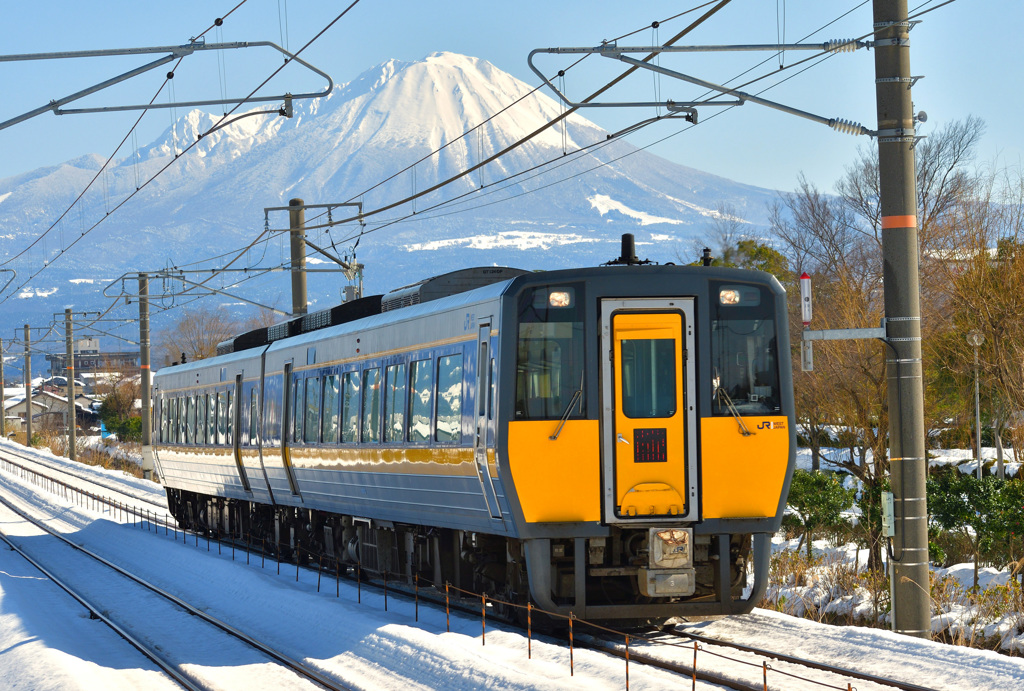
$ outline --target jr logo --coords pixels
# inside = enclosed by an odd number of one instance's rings
[[[761,430],[768,429],[785,429],[785,423],[783,422],[764,421],[758,424],[757,429]]]

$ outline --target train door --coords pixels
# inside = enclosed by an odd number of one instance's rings
[[[243,400],[242,396],[243,384],[243,372],[239,372],[235,377],[234,388],[234,405],[229,407],[228,413],[232,418],[232,427],[234,431],[232,437],[232,453],[243,489],[250,495],[252,492],[241,454],[242,443],[242,412]]]
[[[611,523],[696,520],[697,514],[697,487],[695,431],[695,397],[693,364],[689,354],[694,352],[693,321],[693,299],[602,299],[602,346],[607,354],[603,359],[603,476],[605,520]]]
[[[476,402],[474,410],[474,463],[486,504],[491,518],[500,519],[501,514],[492,480],[489,473],[487,456],[488,414],[487,407],[490,400],[489,392],[491,383],[489,379],[491,375],[490,361],[491,357],[490,338],[491,327],[489,318],[478,321],[478,333],[476,379]]]

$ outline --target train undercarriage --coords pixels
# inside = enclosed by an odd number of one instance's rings
[[[651,528],[611,528],[607,537],[525,540],[453,529],[403,524],[300,508],[273,506],[246,501],[213,497],[167,488],[169,509],[180,527],[235,541],[288,562],[353,573],[358,567],[363,576],[443,589],[445,585],[494,599],[498,614],[510,620],[523,617],[528,600],[534,607],[564,615],[572,611],[577,618],[635,624],[661,623],[674,616],[703,617],[750,609],[739,605],[752,559],[752,535],[690,535],[691,546],[687,572],[691,581],[686,596],[661,597],[647,593],[644,580],[650,560]],[[757,559],[755,571],[768,566]]]

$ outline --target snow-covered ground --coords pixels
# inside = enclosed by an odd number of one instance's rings
[[[334,580],[326,577],[318,593],[316,572],[302,570],[297,583],[293,566],[278,575],[274,563],[262,568],[256,558],[247,565],[244,554],[197,546],[116,522],[111,516],[75,506],[5,473],[0,473],[0,494],[38,507],[54,527],[116,562],[121,563],[219,617],[358,689],[625,689],[624,661],[579,647],[573,652],[574,674],[570,676],[569,651],[564,639],[534,638],[530,660],[524,634],[488,624],[486,645],[482,645],[480,618],[453,613],[451,633],[446,632],[444,611],[422,605],[416,623],[412,602],[393,596],[385,613],[381,593],[364,588],[360,605],[354,584],[342,582],[336,597]],[[152,665],[12,552],[0,548],[0,687],[16,689],[174,688]],[[1024,689],[1024,659],[904,637],[879,629],[829,626],[759,609],[752,614],[699,625],[698,632],[901,679],[936,689]],[[187,666],[223,679],[224,688],[255,689],[290,687],[277,671],[211,641],[195,640]],[[631,664],[630,689],[688,688],[690,681],[667,672]],[[30,551],[50,552],[37,532],[5,511],[0,514],[0,528]],[[705,655],[700,664],[755,683],[760,677],[760,661],[753,667]],[[633,644],[631,650],[688,661],[693,652]],[[779,676],[771,688],[819,689],[824,687]],[[111,611],[130,607],[102,589],[103,578],[94,578],[96,596],[111,597]],[[84,469],[116,479],[124,474],[98,469]],[[861,691],[878,688],[864,682],[854,682]]]

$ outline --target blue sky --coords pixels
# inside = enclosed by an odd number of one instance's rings
[[[526,63],[533,48],[592,45],[646,27],[620,43],[644,46],[667,40],[698,14],[666,22],[656,31],[648,27],[694,6],[699,2],[520,1],[513,3],[455,1],[363,0],[302,55],[341,83],[388,59],[417,60],[432,52],[446,50],[481,57],[532,85],[538,82]],[[1016,117],[1024,105],[1024,82],[1017,36],[1024,10],[1019,0],[959,0],[924,16],[911,35],[911,72],[925,77],[914,86],[915,106],[930,118],[918,131],[924,135],[947,122],[974,114],[986,120],[988,130],[978,153],[980,163],[1020,166],[1024,156],[1024,138]],[[824,126],[749,103],[716,116],[716,108],[701,109],[702,124],[695,128],[672,122],[658,123],[629,136],[629,141],[673,161],[753,185],[792,191],[800,174],[828,190],[863,146],[873,146],[871,139],[836,133]],[[6,0],[0,54],[181,44],[210,26],[214,18],[228,12],[238,0],[178,0],[172,3],[114,0],[101,2]],[[790,42],[859,37],[871,30],[871,3],[858,0],[736,0],[681,42],[685,44],[759,43]],[[109,154],[128,130],[137,113],[55,116],[48,113],[0,132],[0,178],[92,153]],[[875,128],[873,53],[863,50],[829,59],[761,95],[825,117],[842,117]],[[89,60],[0,63],[1,121],[146,62],[144,58],[106,58]],[[335,17],[348,3],[311,0],[248,0],[207,41],[275,41],[296,50]],[[187,59],[174,82],[177,98],[245,94],[280,63],[268,53],[248,50],[225,53],[224,81],[213,54]],[[726,83],[770,54],[664,55],[661,65],[715,82]],[[688,99],[699,92],[671,79],[638,74],[606,97],[633,100]],[[613,61],[595,56],[567,74],[566,89],[574,96],[585,96],[623,69]],[[84,101],[82,105],[110,105],[148,101],[166,70],[162,68]],[[612,132],[654,114],[648,109],[590,109],[583,114]],[[264,93],[314,91],[323,81],[290,67]],[[139,145],[149,142],[171,123],[171,111],[148,113],[136,137]],[[542,66],[553,72],[570,58],[542,55]],[[773,58],[743,79],[778,71],[779,61]],[[752,92],[799,71],[794,68],[749,87]],[[910,8],[937,6],[940,1],[910,0]],[[783,64],[795,63],[808,53],[788,53]],[[822,26],[848,12],[823,32]]]

